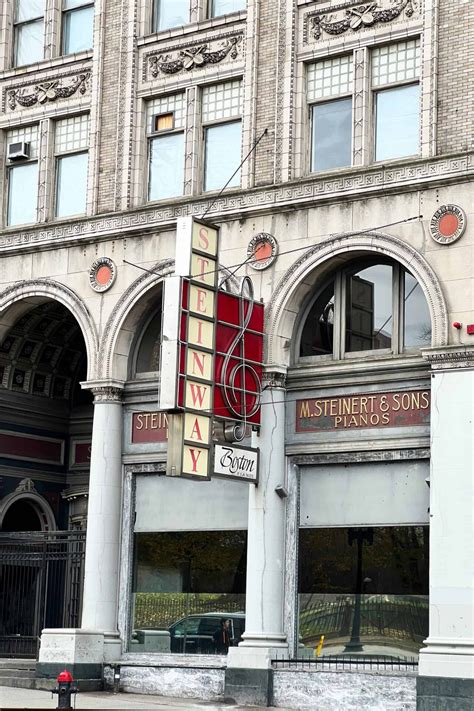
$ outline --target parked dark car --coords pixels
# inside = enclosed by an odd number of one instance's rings
[[[169,628],[170,636],[170,646],[171,652],[180,652],[204,654],[216,654],[214,635],[221,627],[221,621],[225,619],[230,621],[229,633],[231,646],[237,646],[245,629],[245,613],[238,613],[216,612],[190,615],[176,622]]]

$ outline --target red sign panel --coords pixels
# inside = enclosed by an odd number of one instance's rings
[[[40,463],[59,465],[64,465],[64,440],[60,439],[24,434],[19,434],[8,431],[0,431],[0,457],[12,458]]]
[[[373,428],[429,425],[430,411],[430,390],[411,390],[397,392],[373,393],[300,400],[296,400],[296,433]]]
[[[166,413],[158,412],[135,412],[132,416],[132,443],[136,444],[143,443],[148,443],[165,442],[168,437],[168,419]]]

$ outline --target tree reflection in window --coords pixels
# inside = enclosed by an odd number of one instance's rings
[[[355,260],[348,267],[338,270],[316,295],[307,315],[301,333],[299,356],[330,356],[338,358],[368,351],[387,351],[397,354],[405,350],[429,346],[431,342],[431,320],[428,306],[421,287],[413,276],[399,264],[390,260],[378,260],[368,258]]]

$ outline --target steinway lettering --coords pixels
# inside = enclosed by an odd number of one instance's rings
[[[296,431],[301,432],[327,430],[412,426],[429,424],[430,402],[430,392],[425,390],[379,393],[300,400],[296,401]]]

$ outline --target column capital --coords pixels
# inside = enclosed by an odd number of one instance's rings
[[[125,382],[111,379],[105,380],[94,380],[81,382],[81,388],[89,390],[94,394],[94,403],[120,403],[122,400],[124,385]]]
[[[474,347],[472,346],[459,344],[459,345],[430,348],[422,350],[422,356],[430,365],[432,371],[457,370],[467,368],[474,368]]]
[[[286,366],[280,366],[271,365],[265,366],[262,378],[263,389],[285,389],[286,383],[287,370]]]

